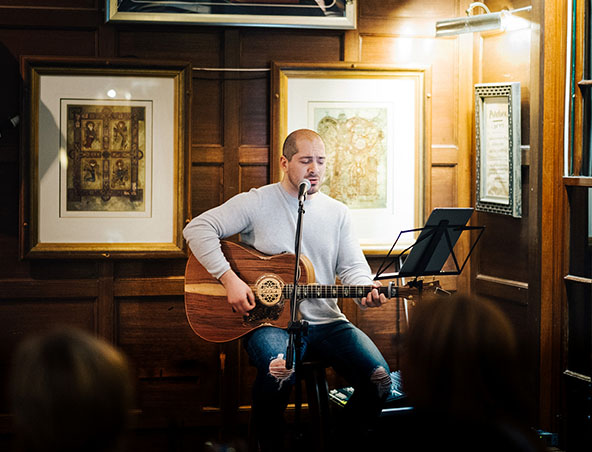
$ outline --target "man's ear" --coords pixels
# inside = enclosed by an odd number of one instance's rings
[[[288,162],[287,158],[283,155],[281,155],[280,160],[280,167],[284,173],[287,171]]]

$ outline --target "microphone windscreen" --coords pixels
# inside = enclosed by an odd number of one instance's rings
[[[311,184],[309,180],[308,179],[304,179],[300,181],[299,186],[300,187],[301,187],[303,183],[305,186],[305,190],[303,191],[308,192],[311,188]]]

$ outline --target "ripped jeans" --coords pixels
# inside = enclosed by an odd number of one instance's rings
[[[367,335],[348,321],[338,321],[333,323],[318,325],[309,325],[307,334],[302,336],[302,350],[303,360],[313,356],[329,365],[354,388],[354,394],[350,399],[344,411],[351,427],[364,428],[377,418],[381,411],[382,403],[390,391],[391,379],[388,365],[379,350]],[[245,338],[244,344],[252,363],[257,369],[257,375],[253,388],[253,413],[257,434],[260,440],[275,442],[280,441],[284,411],[287,405],[295,379],[293,369],[285,370],[285,356],[288,343],[288,333],[284,330],[272,327],[262,327],[255,330]]]

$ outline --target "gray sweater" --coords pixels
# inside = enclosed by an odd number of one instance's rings
[[[196,217],[184,228],[184,235],[194,255],[209,273],[217,279],[231,267],[220,249],[220,239],[240,233],[241,241],[265,254],[273,255],[285,252],[294,253],[296,229],[298,214],[298,199],[286,192],[279,182],[238,194],[223,204]],[[348,207],[320,192],[305,201],[302,228],[301,254],[309,258],[313,265],[317,284],[335,284],[335,277],[339,276],[341,283],[351,285],[371,285],[372,279],[369,267],[352,229]],[[346,319],[337,305],[337,299],[305,299],[299,304],[302,318],[312,324],[320,324]]]

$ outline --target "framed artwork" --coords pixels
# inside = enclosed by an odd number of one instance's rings
[[[425,198],[429,181],[428,158],[429,103],[426,88],[431,83],[428,69],[403,68],[344,63],[286,63],[274,62],[272,68],[271,181],[279,181],[282,175],[279,164],[283,141],[290,132],[302,128],[313,129],[321,135],[325,143],[327,158],[327,167],[321,191],[346,204],[351,210],[354,227],[366,254],[383,254],[388,252],[400,231],[416,228],[424,224],[426,203]],[[414,236],[398,242],[401,249],[410,245]]]
[[[515,81],[510,83],[492,83],[475,85],[476,156],[476,209],[481,211],[509,215],[517,218],[521,218],[521,146],[520,123],[520,83]]]
[[[357,0],[187,0],[183,1],[175,0],[106,0],[106,21],[157,22],[211,25],[251,26],[345,29],[356,29]]]
[[[21,256],[33,258],[76,257],[184,257],[183,225],[188,217],[188,155],[190,80],[190,64],[185,62],[171,62],[33,57],[22,57],[22,68],[25,90],[24,118],[25,122],[21,166],[22,183],[21,204]]]

